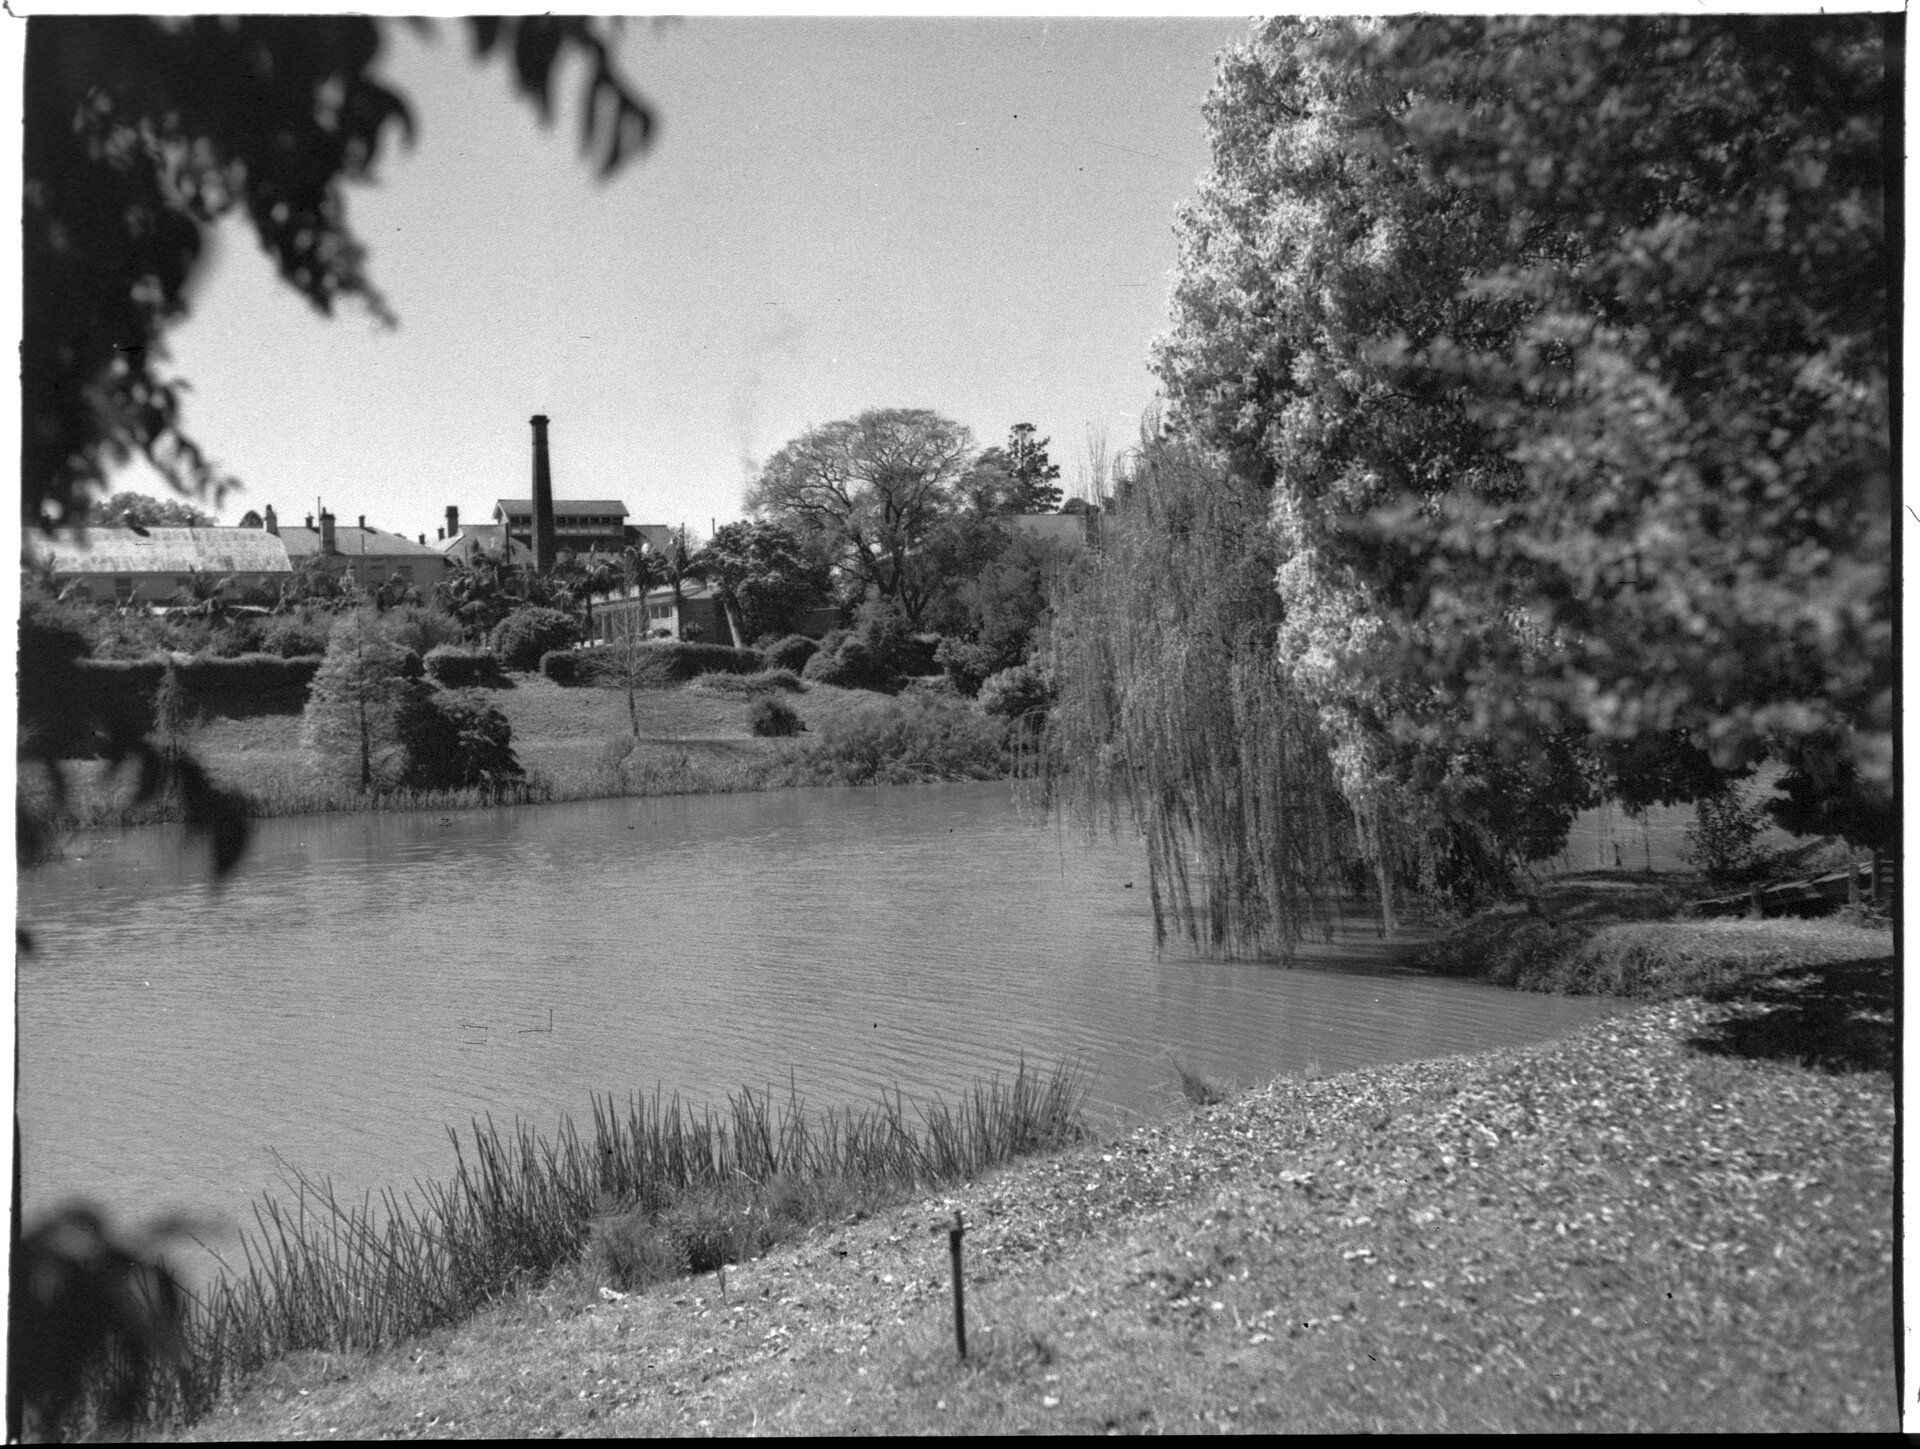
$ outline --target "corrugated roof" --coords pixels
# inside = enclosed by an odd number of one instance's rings
[[[439,558],[440,550],[431,545],[422,545],[411,538],[374,529],[362,529],[356,526],[336,525],[334,532],[337,554],[344,557],[407,558]],[[297,559],[320,553],[320,530],[282,524],[279,533],[288,554]]]
[[[583,514],[614,514],[624,518],[629,511],[623,501],[615,500],[564,500],[556,499],[553,506],[556,517]],[[533,507],[532,499],[501,499],[496,501],[496,510],[504,509],[510,513],[521,512],[531,514]]]
[[[26,541],[39,559],[51,559],[57,573],[122,574],[157,573],[287,573],[293,568],[284,540],[260,530],[229,527],[186,528],[154,527],[143,529],[93,527],[78,535],[63,534],[49,538],[30,532]]]

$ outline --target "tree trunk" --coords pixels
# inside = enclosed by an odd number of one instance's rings
[[[360,739],[361,767],[361,787],[363,792],[371,789],[371,753],[370,724],[366,703],[363,698],[358,704],[358,715]]]

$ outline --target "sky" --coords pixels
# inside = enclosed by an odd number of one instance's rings
[[[697,537],[742,514],[744,490],[761,463],[804,430],[879,407],[925,407],[966,425],[983,448],[1028,421],[1047,437],[1069,490],[1087,480],[1090,438],[1115,454],[1130,444],[1155,394],[1149,344],[1167,325],[1177,210],[1208,164],[1202,108],[1220,51],[1248,31],[1244,18],[696,18],[625,24],[618,53],[626,76],[657,110],[654,145],[609,183],[598,182],[577,152],[576,70],[564,74],[553,128],[512,95],[502,61],[475,64],[458,22],[442,20],[430,38],[390,25],[382,70],[415,108],[417,144],[387,152],[374,185],[347,188],[349,215],[399,327],[386,330],[357,308],[324,319],[277,280],[248,230],[226,223],[185,322],[168,338],[173,368],[192,384],[183,415],[190,436],[245,485],[218,510],[222,523],[270,503],[289,520],[324,506],[341,518],[432,539],[450,504],[469,522],[530,489],[530,415],[548,414],[556,497],[621,499],[634,523],[686,524]],[[114,484],[167,495],[159,476],[136,464]]]

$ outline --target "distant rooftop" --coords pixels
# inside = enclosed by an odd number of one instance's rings
[[[87,528],[82,535],[62,534],[48,537],[29,531],[25,542],[38,558],[50,561],[57,572],[134,574],[139,573],[259,573],[291,571],[290,551],[283,539],[254,528],[206,527]]]

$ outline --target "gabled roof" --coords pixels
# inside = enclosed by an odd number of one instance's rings
[[[553,504],[555,517],[576,516],[581,514],[610,515],[625,518],[629,512],[625,504],[618,500],[565,500],[556,499]],[[496,513],[503,510],[510,515],[519,513],[532,514],[534,501],[527,499],[501,499],[496,501]]]
[[[433,547],[448,558],[471,559],[475,553],[484,552],[496,555],[500,552],[502,525],[494,524],[477,525],[462,523],[460,532],[452,538],[443,540]],[[533,551],[526,545],[509,537],[509,561],[516,564],[533,562]]]
[[[423,545],[408,537],[371,528],[363,529],[356,526],[336,525],[334,532],[337,555],[351,559],[355,557],[375,557],[438,558],[441,551],[430,545]],[[297,560],[320,552],[320,530],[282,524],[278,530],[287,553]]]
[[[28,532],[26,543],[39,559],[50,560],[57,573],[126,574],[151,573],[287,573],[293,568],[284,540],[260,530],[216,526],[203,528],[151,527],[145,529],[92,527],[79,534],[61,534],[50,537]]]

